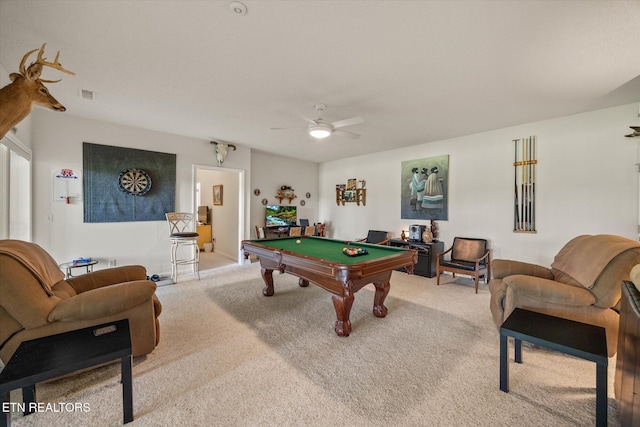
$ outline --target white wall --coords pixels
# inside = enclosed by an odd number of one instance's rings
[[[572,237],[582,234],[615,234],[634,239],[638,237],[638,139],[624,138],[629,126],[638,123],[638,103],[509,128],[331,162],[320,164],[320,217],[327,218],[329,237],[348,239],[366,236],[368,229],[388,230],[396,237],[411,224],[428,224],[428,221],[400,220],[400,170],[402,161],[449,154],[449,221],[438,221],[441,239],[447,248],[455,236],[481,237],[490,239],[494,258],[509,258],[549,265],[557,251]],[[536,181],[537,234],[513,233],[513,181],[514,139],[527,137],[536,134],[538,147],[538,161]],[[335,202],[335,184],[346,182],[348,178],[366,179],[367,183],[367,206],[357,206],[354,202],[338,207]]]
[[[297,206],[298,223],[300,218],[309,219],[310,224],[322,222],[327,218],[319,218],[319,187],[318,183],[319,163],[297,160],[253,151],[251,158],[251,170],[252,174],[250,195],[251,205],[251,238],[256,238],[254,226],[265,226],[265,207],[261,201],[266,198],[269,205],[289,205],[289,201],[285,199],[280,203],[275,197],[280,187],[284,185],[291,186],[295,191],[297,197],[290,204]],[[260,195],[256,196],[254,192],[255,188],[260,190]],[[306,198],[306,193],[310,193],[310,197]],[[304,200],[305,206],[299,204]]]
[[[330,237],[349,239],[365,236],[368,229],[388,229],[396,236],[416,220],[400,220],[400,167],[402,161],[449,154],[450,158],[449,189],[449,221],[439,221],[440,239],[449,244],[455,236],[476,236],[490,239],[495,258],[511,258],[549,265],[555,254],[566,241],[579,234],[610,233],[636,239],[638,224],[638,139],[623,138],[630,125],[638,123],[638,104],[630,104],[597,111],[442,141],[320,164],[254,152],[241,146],[229,155],[224,167],[245,171],[245,201],[247,212],[243,238],[253,238],[253,226],[264,224],[263,198],[275,204],[275,194],[281,185],[291,185],[299,197],[292,202],[299,207],[299,218],[308,218],[312,222],[327,222]],[[60,262],[81,256],[116,260],[118,265],[140,263],[153,272],[169,272],[168,241],[165,222],[84,224],[82,203],[67,205],[51,202],[51,169],[66,167],[82,169],[82,142],[129,147],[177,154],[177,209],[190,211],[193,205],[193,164],[217,167],[210,142],[79,118],[67,114],[38,109],[33,112],[32,146],[34,153],[34,241],[42,245]],[[513,139],[536,135],[538,140],[537,197],[537,234],[513,234]],[[349,178],[365,179],[367,183],[367,205],[358,207],[354,202],[338,207],[335,202],[335,185]],[[258,197],[253,192],[255,188],[262,190]],[[311,198],[305,199],[305,192],[311,192]]]
[[[239,174],[235,172],[226,172],[221,168],[216,170],[210,170],[198,169],[197,176],[197,180],[200,184],[201,194],[201,205],[209,206],[211,218],[212,234],[215,243],[214,248],[215,252],[226,257],[237,261],[240,248],[239,229],[239,203],[240,183]],[[222,185],[223,193],[223,201],[222,205],[213,205],[213,185]]]
[[[217,166],[212,146],[208,141],[75,117],[68,112],[60,113],[39,109],[32,113],[32,137],[34,182],[34,241],[42,246],[60,263],[82,256],[102,260],[95,268],[106,268],[108,259],[115,259],[117,265],[134,264],[144,265],[150,273],[170,273],[168,228],[165,221],[105,223],[83,223],[83,203],[79,200],[73,200],[71,205],[52,201],[52,169],[70,168],[82,170],[82,143],[86,142],[177,154],[176,186],[176,211],[192,212],[194,204],[193,172],[195,164]],[[223,166],[246,171],[246,182],[249,178],[250,150],[236,143],[238,149],[230,153]],[[248,220],[244,227],[245,235],[249,231]]]

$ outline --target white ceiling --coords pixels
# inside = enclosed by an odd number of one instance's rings
[[[61,65],[77,73],[72,76],[48,69],[42,78],[64,80],[48,86],[54,96],[67,107],[68,114],[194,137],[206,142],[212,139],[246,146],[265,152],[319,162],[412,145],[640,101],[640,1],[274,1],[242,0],[249,10],[243,17],[230,11],[227,1],[58,1],[0,0],[0,63],[7,73],[16,72],[22,55],[46,42],[49,61],[59,49]],[[306,127],[301,115],[316,118],[315,103],[328,104],[323,118],[333,121],[359,115],[366,121],[344,129],[363,135],[357,140],[334,136],[320,142],[311,141],[304,130],[273,131],[270,127]],[[80,88],[97,92],[92,102],[78,96]]]

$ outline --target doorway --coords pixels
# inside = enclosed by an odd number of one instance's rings
[[[193,177],[194,203],[193,211],[198,213],[198,207],[206,205],[209,209],[208,225],[210,225],[212,240],[211,252],[201,252],[200,263],[200,270],[203,271],[237,263],[242,265],[243,259],[240,248],[240,243],[244,236],[245,213],[244,204],[245,197],[244,180],[245,171],[241,170],[202,165],[194,165]],[[216,194],[214,199],[214,188]]]
[[[32,223],[31,208],[32,192],[31,177],[32,171],[31,158],[32,154],[30,149],[23,144],[12,132],[8,132],[0,141],[0,239],[17,239],[31,242],[32,234]]]

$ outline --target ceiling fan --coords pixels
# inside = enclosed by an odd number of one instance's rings
[[[358,116],[333,122],[328,122],[320,117],[322,113],[326,108],[326,104],[317,104],[314,106],[318,114],[318,118],[314,120],[304,116],[300,116],[310,124],[305,128],[270,128],[273,130],[306,129],[309,135],[315,138],[320,139],[325,138],[331,135],[345,136],[352,139],[357,139],[361,135],[341,129],[340,128],[365,122],[362,118]]]
[[[630,134],[624,136],[628,137],[636,137],[640,136],[640,126],[631,126],[629,127],[635,131]]]

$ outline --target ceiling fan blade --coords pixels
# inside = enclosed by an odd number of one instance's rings
[[[299,117],[311,124],[316,124],[316,121],[304,115],[300,114],[298,114]]]
[[[332,135],[344,136],[349,138],[352,139],[356,139],[360,138],[361,135],[351,132],[343,130],[334,130],[332,133]]]
[[[341,120],[331,123],[331,127],[338,128],[353,125],[362,123],[365,121],[360,117],[358,116],[350,118]]]

